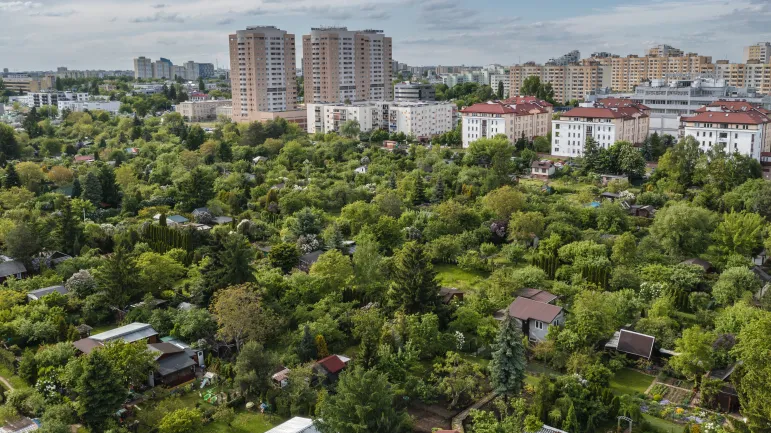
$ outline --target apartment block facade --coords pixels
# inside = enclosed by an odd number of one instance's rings
[[[755,61],[752,63],[729,63],[726,61],[718,61],[715,65],[715,78],[725,80],[727,85],[735,87],[747,87],[755,89],[758,93],[771,94],[771,64]]]
[[[706,151],[718,146],[722,147],[726,152],[734,152],[749,156],[759,161],[761,160],[761,153],[771,151],[771,111],[767,110],[744,101],[717,101],[699,109],[695,115],[681,118],[684,125],[685,135],[693,137],[699,142],[701,150]]]
[[[350,101],[377,100],[393,100],[393,92],[391,84],[392,72],[392,41],[379,30],[350,31],[344,27],[325,27],[312,29],[311,34],[303,36],[303,62],[305,103],[332,103]]]
[[[324,133],[339,131],[340,126],[347,121],[352,120],[358,121],[362,131],[369,131],[377,129],[382,129],[391,133],[397,133],[402,132],[406,135],[412,135],[419,138],[429,138],[452,130],[453,126],[452,120],[454,104],[448,102],[384,101],[363,101],[350,104],[331,103],[321,104],[315,103],[307,104],[307,131],[312,134],[317,132]]]
[[[556,156],[577,157],[583,155],[587,138],[591,137],[600,146],[607,149],[617,141],[628,141],[635,144],[641,143],[648,137],[650,108],[626,99],[607,98],[594,103],[588,103],[563,113],[558,120],[552,120],[552,154]]]
[[[297,90],[295,79],[295,61],[296,55],[295,36],[272,26],[249,27],[229,36],[233,117],[234,121],[253,121],[264,118],[259,112],[279,112],[296,111]]]
[[[175,106],[175,111],[177,112],[187,120],[191,122],[198,122],[216,119],[217,115],[216,113],[218,108],[223,107],[232,106],[232,100],[210,100],[208,101],[188,101],[180,103]]]
[[[153,74],[153,63],[151,59],[142,56],[134,59],[134,79],[152,79],[154,75]]]
[[[520,90],[526,79],[531,76],[538,76],[543,83],[551,83],[554,90],[554,99],[559,102],[567,102],[573,99],[583,100],[585,96],[592,91],[610,86],[610,66],[588,61],[587,64],[581,64],[562,66],[537,65],[533,63],[511,66],[509,76],[509,97],[520,96]],[[497,87],[492,89],[496,91]]]
[[[499,134],[505,134],[512,144],[522,136],[530,140],[539,136],[546,136],[550,128],[553,106],[547,102],[531,97],[515,97],[505,101],[494,101],[476,104],[465,108],[461,111],[462,121],[462,144],[465,149],[473,142],[482,138],[491,138]]]
[[[675,78],[676,76],[691,75],[695,76],[700,74],[711,73],[714,69],[711,57],[689,54],[685,56],[647,56],[643,57],[633,56],[610,58],[611,70],[611,81],[610,86],[614,91],[623,92],[629,92],[634,91],[635,86],[652,79],[660,79]]]
[[[761,42],[754,45],[748,46],[744,48],[744,63],[749,63],[753,61],[763,63],[771,63],[771,42]]]

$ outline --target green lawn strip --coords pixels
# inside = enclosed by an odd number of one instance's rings
[[[0,366],[0,375],[4,378],[15,388],[22,389],[31,387],[26,383],[23,379],[16,375],[14,372],[3,366]],[[0,386],[4,387],[1,383]]]
[[[683,430],[683,426],[679,424],[675,423],[652,416],[648,414],[642,414],[646,422],[647,422],[661,433],[678,433]]]
[[[625,368],[615,373],[615,374],[611,380],[610,387],[613,392],[620,395],[625,394],[635,395],[639,393],[644,393],[654,380],[654,376],[649,376],[631,369]]]
[[[116,323],[114,324],[101,324],[93,327],[91,331],[91,335],[95,335],[101,333],[117,328],[122,325]]]
[[[453,287],[464,290],[468,290],[486,278],[487,278],[487,274],[482,272],[471,272],[460,269],[457,265],[445,264],[434,265],[434,268],[437,273],[437,278],[441,286],[446,287]]]
[[[201,432],[204,433],[263,433],[280,424],[285,420],[275,415],[268,415],[252,412],[241,412],[237,414],[235,419],[230,426],[222,422],[213,422],[202,427]]]

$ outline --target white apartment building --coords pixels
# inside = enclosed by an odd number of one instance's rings
[[[121,101],[97,100],[84,101],[72,100],[60,100],[58,103],[58,109],[60,114],[65,109],[74,112],[101,110],[109,112],[113,114],[118,114],[121,106]]]
[[[185,73],[184,78],[191,81],[198,81],[200,75],[199,72],[200,65],[192,61],[186,61],[183,66]]]
[[[142,56],[134,59],[134,79],[151,79],[154,77],[153,72],[153,63],[151,59]]]
[[[33,92],[27,94],[22,97],[23,102],[26,106],[39,108],[42,106],[50,105],[57,106],[59,101],[87,101],[90,97],[88,93],[64,92]]]
[[[661,135],[667,134],[677,137],[682,136],[682,128],[681,117],[695,114],[699,108],[720,100],[731,101],[746,101],[767,109],[771,109],[771,96],[761,95],[752,88],[742,88],[729,86],[724,79],[702,78],[682,80],[651,80],[650,84],[645,84],[637,86],[634,93],[613,93],[597,92],[588,95],[584,100],[591,101],[607,98],[622,98],[629,99],[633,102],[644,105],[650,108],[650,134],[657,133]]]
[[[152,63],[153,71],[152,78],[161,78],[170,79],[174,78],[174,67],[173,63],[169,60],[164,58],[160,58],[160,60]]]
[[[217,109],[220,107],[231,107],[231,115],[232,113],[232,100],[210,100],[208,101],[196,101],[198,102],[188,101],[175,105],[175,111],[179,113],[185,120],[192,122],[198,122],[217,119]]]
[[[510,94],[510,75],[507,73],[498,73],[490,75],[490,85],[494,93],[497,93],[499,87],[499,83],[503,83],[503,98],[509,98]]]
[[[695,138],[699,143],[701,150],[707,151],[716,146],[722,146],[726,152],[734,152],[749,156],[759,161],[761,160],[761,153],[771,151],[771,111],[753,105],[743,101],[717,101],[698,110],[695,115],[682,118],[685,135]]]
[[[475,104],[461,110],[462,122],[462,144],[465,149],[474,141],[484,138],[491,138],[499,134],[505,134],[510,142],[513,143],[523,136],[530,140],[540,136],[546,136],[550,128],[553,106],[547,102],[531,97],[518,97],[504,102],[496,101]]]
[[[452,130],[453,103],[444,102],[383,101],[363,101],[350,104],[307,104],[307,121],[308,133],[324,133],[339,131],[340,126],[348,120],[358,120],[361,131],[369,131],[377,129],[382,129],[391,133],[397,133],[402,132],[406,135],[412,135],[416,137],[432,137]]]
[[[577,157],[583,155],[587,138],[592,137],[597,144],[603,148],[607,149],[617,141],[628,141],[634,144],[642,143],[648,135],[649,127],[649,108],[629,100],[608,98],[594,103],[586,103],[562,114],[559,120],[552,120],[552,156]]]

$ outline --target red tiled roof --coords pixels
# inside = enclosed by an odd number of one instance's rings
[[[540,106],[545,107],[552,107],[553,105],[547,101],[541,100],[533,96],[516,96],[518,97],[513,97],[505,100],[504,103],[509,104],[514,104],[533,103]]]
[[[514,111],[511,107],[498,102],[494,103],[478,103],[471,106],[465,108],[460,111],[463,113],[470,113],[493,114],[501,114],[514,113]]]
[[[760,124],[769,123],[771,119],[767,116],[757,111],[751,110],[752,111],[740,112],[703,111],[691,116],[681,118],[685,122],[707,122],[722,123],[745,124]]]
[[[635,102],[630,99],[618,98],[606,98],[598,100],[598,103],[603,106],[607,108],[617,108],[628,107],[635,108],[641,110],[650,110],[650,108],[644,105]]]
[[[640,117],[648,117],[644,112],[636,108],[631,107],[615,108],[593,107],[579,107],[571,109],[567,112],[562,114],[561,117],[599,118],[613,119],[620,118],[631,118],[635,116]]]
[[[331,374],[337,373],[344,369],[345,363],[336,355],[331,355],[316,362],[320,365]]]
[[[521,320],[535,319],[546,323],[550,323],[559,315],[563,308],[554,305],[536,301],[522,297],[518,297],[509,307],[509,313],[511,316]]]
[[[733,101],[719,100],[711,103],[696,110],[696,112],[703,112],[708,111],[706,107],[713,107],[711,108],[720,107],[724,111],[744,111],[755,110],[760,112],[764,114],[771,114],[771,112],[761,107],[755,105],[746,101]]]

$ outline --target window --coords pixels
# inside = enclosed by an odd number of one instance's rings
[[[536,320],[535,321],[535,328],[541,330],[545,329],[544,328],[544,322]]]

